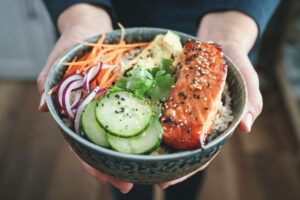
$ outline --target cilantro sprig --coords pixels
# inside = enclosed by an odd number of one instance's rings
[[[131,71],[131,76],[127,78],[123,78],[117,81],[114,87],[109,91],[123,90],[127,90],[132,92],[136,97],[143,98],[149,98],[154,101],[165,102],[169,96],[171,88],[175,81],[172,75],[172,71],[171,67],[173,62],[169,59],[161,58],[160,68],[156,67],[149,70],[142,66],[137,67]]]

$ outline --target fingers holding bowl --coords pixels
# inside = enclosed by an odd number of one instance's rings
[[[213,161],[220,151],[220,149],[210,160],[198,169],[192,172],[187,175],[182,177],[175,180],[173,180],[168,182],[162,183],[157,184],[160,188],[165,189],[170,186],[177,184],[184,181],[197,173],[207,168],[209,164]]]
[[[110,183],[115,187],[119,189],[122,193],[127,193],[133,188],[133,184],[112,178],[109,176],[95,169],[82,160],[73,150],[71,147],[69,147],[72,152],[77,159],[79,160],[82,165],[86,170],[89,174],[102,183]]]

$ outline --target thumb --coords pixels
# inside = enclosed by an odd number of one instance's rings
[[[246,55],[245,57],[241,57],[236,63],[239,67],[242,74],[245,80],[247,86],[248,96],[248,101],[246,107],[246,111],[239,125],[239,128],[244,132],[250,132],[251,130],[252,125],[257,117],[258,117],[262,110],[263,103],[262,98],[262,96],[259,89],[259,81],[258,76],[251,63],[248,57]]]
[[[59,56],[60,55],[63,53],[66,48],[62,48],[61,42],[59,39],[58,41],[54,47],[47,60],[45,66],[38,76],[37,83],[38,89],[41,96],[39,107],[39,110],[43,112],[47,112],[48,110],[46,103],[45,98],[46,95],[44,90],[45,86],[45,81],[46,83],[47,76],[50,70],[52,65]]]

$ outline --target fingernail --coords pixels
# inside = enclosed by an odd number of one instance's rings
[[[45,103],[45,92],[43,92],[41,98],[39,106],[39,109],[40,111]]]
[[[119,190],[124,194],[129,193],[125,190]]]
[[[120,190],[123,194],[127,194],[130,190],[131,189],[127,190],[129,189],[120,189]]]
[[[161,186],[160,185],[161,189],[165,189],[169,187],[169,185],[163,185],[165,186]]]
[[[253,123],[253,119],[252,114],[248,113],[245,118],[245,123],[247,127],[249,133],[251,131],[252,123]]]

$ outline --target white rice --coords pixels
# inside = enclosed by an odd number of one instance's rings
[[[213,132],[218,133],[225,131],[228,128],[229,124],[233,119],[233,114],[231,108],[231,100],[230,93],[228,89],[228,85],[226,84],[223,91],[222,96],[222,100],[220,104],[221,104],[213,126]]]

